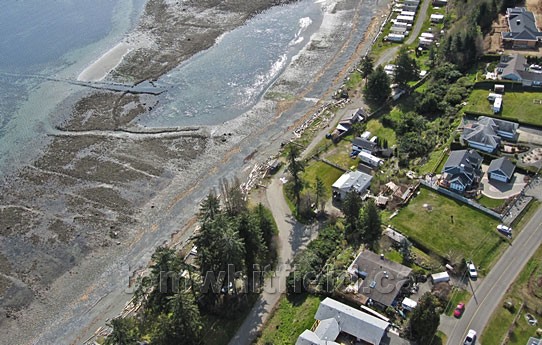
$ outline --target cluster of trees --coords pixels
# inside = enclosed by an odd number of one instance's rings
[[[303,179],[301,175],[304,171],[305,167],[305,163],[300,157],[299,147],[292,142],[287,148],[287,158],[288,162],[287,171],[290,173],[291,179],[285,186],[285,191],[288,198],[294,201],[296,214],[298,218],[305,219],[311,219],[314,215],[313,205],[317,207],[319,213],[324,213],[325,209],[326,200],[329,194],[328,189],[321,178],[318,175],[314,181],[308,181]]]
[[[269,211],[261,204],[249,209],[239,187],[239,181],[235,179],[231,182],[223,180],[220,186],[221,199],[212,190],[200,205],[198,217],[200,228],[196,238],[198,269],[185,263],[182,257],[175,250],[165,247],[159,247],[152,256],[152,263],[149,276],[142,279],[136,291],[135,300],[141,303],[142,309],[135,317],[119,318],[111,321],[112,333],[106,340],[105,344],[135,344],[143,338],[150,340],[152,344],[178,344],[201,345],[203,337],[203,315],[212,314],[224,317],[233,317],[238,310],[247,306],[246,301],[247,292],[255,291],[263,278],[263,273],[271,267],[276,260],[276,246],[274,237],[277,231],[273,218]],[[241,281],[242,291],[238,289]]]
[[[369,199],[367,202],[363,203],[359,196],[354,192],[348,192],[342,203],[342,208],[345,218],[345,239],[352,245],[357,246],[362,243],[366,244],[370,247],[375,247],[381,236],[381,224],[380,213],[373,200]]]
[[[440,305],[438,299],[431,293],[427,291],[419,300],[417,306],[413,311],[409,321],[409,324],[406,331],[406,335],[409,339],[414,340],[421,345],[430,345],[434,343],[434,339],[440,322],[440,312],[439,314]]]
[[[368,55],[363,58],[360,63],[360,70],[362,75],[366,81],[364,92],[365,97],[368,102],[373,105],[380,105],[386,101],[391,95],[391,91],[390,86],[392,82],[403,89],[406,88],[408,82],[418,79],[419,73],[419,68],[415,58],[410,57],[407,47],[403,47],[399,52],[394,62],[395,68],[392,78],[389,77],[382,66],[378,66],[374,69],[374,63],[371,57]]]
[[[221,207],[220,199],[212,191],[201,204],[199,216],[200,229],[196,239],[196,245],[198,249],[197,259],[199,266],[199,273],[203,282],[204,291],[199,300],[206,311],[227,315],[239,307],[239,297],[243,298],[244,294],[240,296],[235,280],[240,279],[245,282],[244,291],[252,291],[260,282],[263,278],[263,272],[276,260],[276,251],[273,237],[276,232],[276,226],[271,214],[260,204],[253,209],[247,208],[246,202],[237,194],[241,192],[238,183],[221,187],[225,207]]]

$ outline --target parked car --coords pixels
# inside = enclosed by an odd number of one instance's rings
[[[473,330],[471,328],[468,332],[464,342],[464,345],[474,345],[476,341],[476,337],[477,333]]]
[[[478,275],[477,272],[476,268],[473,262],[471,261],[469,262],[468,262],[467,266],[469,277],[472,279],[476,279]]]
[[[497,230],[501,233],[509,237],[513,236],[512,235],[512,228],[503,224],[499,224],[497,227]]]
[[[453,314],[455,316],[453,317],[459,318],[461,317],[465,309],[465,305],[464,302],[460,302],[456,307]]]

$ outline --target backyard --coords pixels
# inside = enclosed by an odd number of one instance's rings
[[[279,345],[287,345],[294,344],[301,333],[306,329],[310,329],[315,321],[314,316],[321,300],[321,298],[312,295],[302,294],[294,294],[290,297],[282,296],[279,307],[274,313],[262,332],[261,336],[256,343],[258,345],[270,344]]]
[[[451,256],[455,258],[460,257],[473,260],[477,266],[481,266],[481,272],[488,270],[495,258],[499,256],[508,244],[495,232],[498,220],[464,204],[439,194],[422,186],[417,196],[412,199],[408,205],[389,221],[393,226],[406,235],[412,240],[433,253],[445,258]]]
[[[533,92],[521,91],[507,91],[503,96],[502,115],[504,119],[521,121],[537,125],[542,125],[542,116],[540,116],[542,109],[542,93],[538,92]],[[463,109],[466,111],[471,111],[492,114],[491,103],[486,99],[490,91],[483,89],[474,89],[468,99],[467,106]]]
[[[526,317],[529,313],[542,322],[542,318],[538,315],[542,310],[542,248],[541,246],[525,267],[516,281],[499,304],[499,307],[494,314],[489,324],[484,331],[481,339],[484,344],[500,344],[503,340],[505,336],[508,336],[508,344],[513,345],[522,345],[527,344],[529,337],[538,337],[536,331],[540,324],[530,325]],[[504,308],[503,306],[506,301],[513,302],[513,308]],[[521,302],[525,302],[525,307],[521,308]]]

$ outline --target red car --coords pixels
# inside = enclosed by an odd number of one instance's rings
[[[465,308],[465,304],[462,302],[460,302],[456,307],[453,314],[454,314],[454,317],[459,318],[461,317],[463,313]]]

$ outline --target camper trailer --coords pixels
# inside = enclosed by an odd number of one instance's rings
[[[412,24],[414,21],[414,16],[406,16],[400,15],[396,17],[396,20]]]
[[[385,40],[395,42],[402,42],[404,41],[405,35],[399,34],[390,34],[385,37]]]

